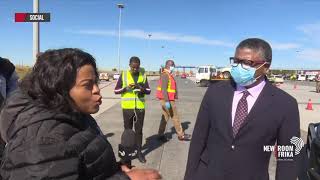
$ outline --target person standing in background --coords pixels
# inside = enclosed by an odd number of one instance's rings
[[[114,92],[117,94],[121,94],[121,104],[123,112],[124,124],[124,129],[133,129],[134,126],[135,134],[136,144],[138,148],[138,160],[142,163],[146,163],[146,160],[144,156],[141,151],[142,150],[143,128],[145,113],[145,95],[149,95],[151,92],[147,78],[145,74],[145,70],[142,68],[140,68],[140,60],[137,56],[132,56],[129,61],[129,65],[130,69],[122,72],[117,82]]]
[[[316,93],[320,93],[320,71],[316,76],[315,78],[316,84]]]
[[[174,70],[175,66],[175,64],[173,60],[167,60],[165,66],[162,71],[160,79],[158,83],[157,92],[156,91],[156,96],[160,101],[161,105],[162,113],[161,119],[158,132],[158,139],[166,143],[167,139],[164,134],[168,120],[171,118],[174,124],[175,129],[177,134],[178,134],[178,139],[181,141],[186,141],[190,140],[191,136],[189,134],[185,134],[183,128],[182,128],[180,119],[176,105],[176,101],[178,98],[178,93],[176,81],[173,76],[172,74]]]

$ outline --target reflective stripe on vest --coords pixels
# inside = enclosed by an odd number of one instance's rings
[[[173,101],[174,99],[175,101],[176,93],[176,84],[175,80],[172,75],[167,72],[163,72],[163,73],[167,73],[169,77],[167,91],[169,100]],[[162,82],[161,78],[160,78],[157,89],[157,93],[156,95],[158,99],[164,99],[162,92]]]
[[[145,95],[141,95],[139,96],[131,90],[121,94],[121,103],[122,109],[145,109]],[[122,88],[126,88],[129,84],[133,84],[135,83],[130,71],[128,70],[122,72]],[[143,72],[139,72],[139,76],[137,82],[138,83],[140,83],[145,84],[146,78]]]

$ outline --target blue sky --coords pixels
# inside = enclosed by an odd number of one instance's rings
[[[149,69],[156,69],[168,58],[172,58],[180,65],[198,65],[211,64],[219,66],[224,66],[228,64],[228,58],[234,55],[234,48],[241,40],[251,37],[258,37],[267,40],[273,48],[273,68],[305,68],[320,69],[320,0],[246,0],[240,1],[230,0],[123,0],[40,0],[40,12],[51,12],[51,23],[41,23],[41,51],[54,48],[74,47],[82,49],[90,53],[95,57],[100,68],[112,68],[118,66],[117,50],[118,46],[118,26],[119,10],[116,5],[119,1],[125,4],[122,15],[121,62],[121,68],[127,68],[129,58],[134,55],[141,58],[143,66]],[[14,12],[32,12],[32,0],[0,0],[0,56],[9,58],[17,64],[27,64],[32,65],[32,23],[14,23]]]

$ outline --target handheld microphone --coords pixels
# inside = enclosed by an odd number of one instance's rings
[[[121,139],[121,144],[119,144],[118,149],[118,156],[119,156],[121,160],[119,161],[123,164],[126,165],[130,168],[132,167],[131,164],[131,160],[135,158],[137,154],[137,146],[135,142],[135,133],[134,131],[130,129],[126,129],[122,134]]]

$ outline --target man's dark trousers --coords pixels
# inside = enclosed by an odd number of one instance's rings
[[[134,127],[134,128],[136,136],[135,138],[136,144],[141,151],[142,144],[143,130],[144,119],[145,115],[145,110],[143,109],[135,109],[137,117],[135,117],[135,114],[134,109],[123,109],[124,128],[127,129],[133,129],[133,125]]]

